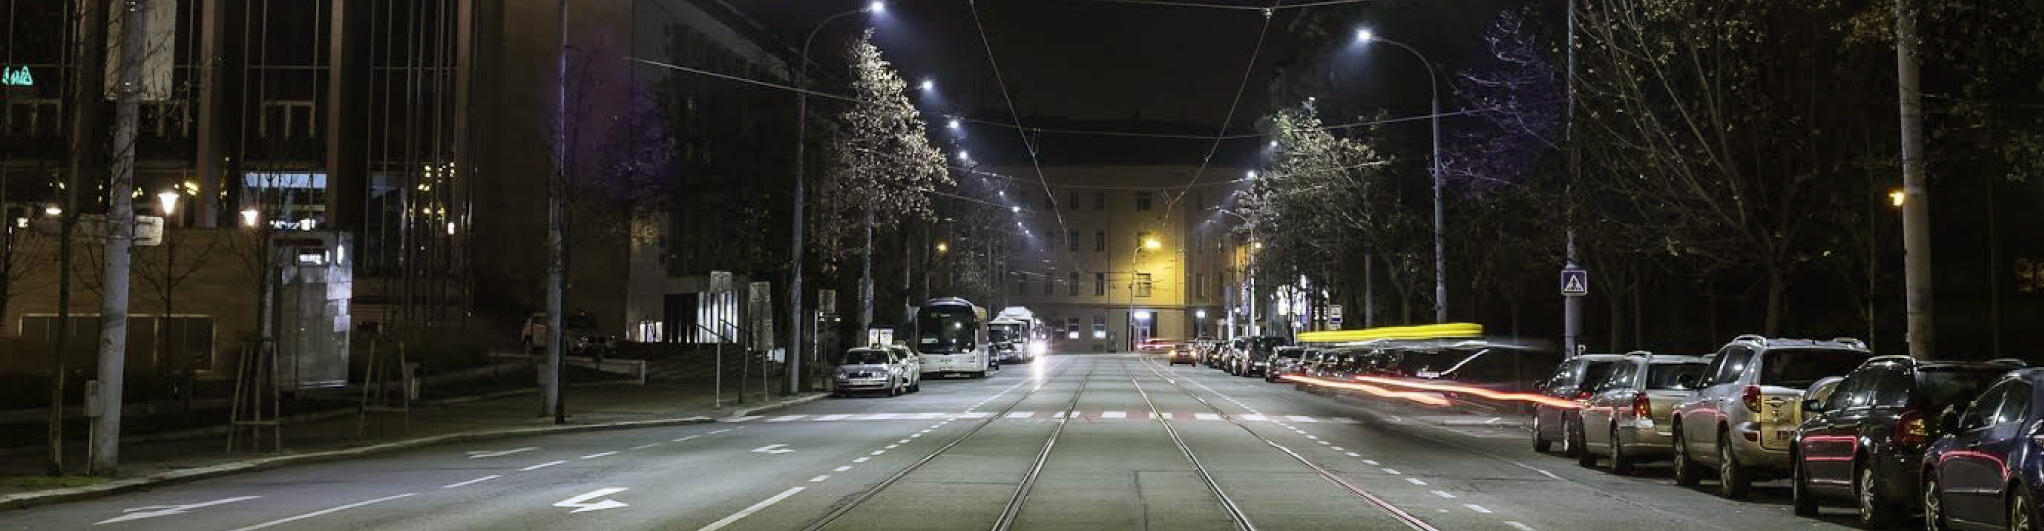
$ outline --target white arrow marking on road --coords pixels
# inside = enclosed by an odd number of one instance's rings
[[[758,453],[778,454],[794,452],[796,450],[784,448],[789,445],[783,444],[772,444],[751,450],[751,452]]]
[[[473,459],[499,457],[538,449],[535,447],[524,447],[510,450],[490,451],[468,451],[468,458]]]
[[[193,504],[149,506],[126,509],[123,512],[128,514],[94,523],[99,525],[181,514],[189,510],[203,507],[256,499],[261,496],[241,496]]]
[[[574,508],[571,514],[584,512],[626,507],[628,504],[608,499],[597,499],[613,494],[625,491],[630,489],[619,487],[610,487],[596,490],[555,503],[553,507]]]

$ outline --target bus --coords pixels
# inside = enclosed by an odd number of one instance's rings
[[[965,300],[957,298],[938,298],[925,303],[917,311],[913,326],[914,349],[922,356],[921,373],[926,374],[962,374],[982,379],[995,364],[989,354],[990,345],[986,310]]]
[[[1009,307],[1004,309],[988,323],[989,337],[994,353],[1003,362],[1028,364],[1048,350],[1040,320],[1033,317],[1033,313],[1025,307]]]

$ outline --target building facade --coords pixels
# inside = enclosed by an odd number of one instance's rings
[[[1068,352],[1124,352],[1145,339],[1189,340],[1198,337],[1221,337],[1228,297],[1226,292],[1238,276],[1229,256],[1238,243],[1226,214],[1219,212],[1235,189],[1242,170],[1236,168],[1180,166],[1045,166],[1042,171],[1056,200],[1055,207],[1032,182],[1034,200],[1018,211],[1025,229],[1010,235],[1005,261],[1007,268],[1003,305],[1029,307],[1051,330],[1054,350]],[[1032,176],[1035,170],[1024,168],[994,172],[1003,175]]]

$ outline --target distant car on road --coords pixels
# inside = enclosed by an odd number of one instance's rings
[[[1672,451],[1672,429],[1670,421],[1675,405],[1691,398],[1708,362],[1699,356],[1657,355],[1645,352],[1628,353],[1626,359],[1615,364],[1609,375],[1586,402],[1580,413],[1583,445],[1579,453],[1579,461],[1586,466],[1594,465],[1600,454],[1610,456],[1614,474],[1631,474],[1635,463],[1668,458]]]
[[[1176,365],[1182,363],[1189,365],[1196,365],[1197,358],[1194,352],[1194,346],[1187,344],[1182,344],[1174,347],[1167,355],[1167,360],[1169,365]]]
[[[909,373],[911,366],[894,348],[882,346],[852,348],[847,351],[833,372],[834,394],[840,396],[858,392],[879,392],[889,396],[897,396],[909,391],[912,383],[919,384]]]
[[[564,354],[574,356],[605,356],[614,354],[617,341],[616,335],[603,333],[590,316],[578,313],[563,318]],[[539,312],[530,315],[521,329],[521,342],[526,352],[536,355],[544,354],[547,344],[547,313]]]
[[[2003,363],[1917,360],[1907,356],[1881,356],[1869,360],[1846,376],[1825,400],[1807,399],[1801,405],[1805,418],[1791,447],[1794,508],[1799,515],[1814,515],[1824,499],[1853,500],[1861,527],[1873,528],[1888,525],[1898,516],[1913,513],[1920,501],[1922,457],[1929,443],[1945,433],[1936,425],[1940,410],[1971,402],[1981,390],[2016,367]]]
[[[1696,396],[1676,408],[1674,422],[1675,479],[1682,486],[1698,485],[1708,465],[1717,469],[1721,496],[1734,499],[1747,497],[1754,481],[1789,475],[1790,469],[1789,451],[1801,420],[1801,400],[1806,389],[1823,378],[1849,373],[1871,356],[1861,341],[1845,338],[1831,340],[1775,339],[1743,334],[1720,349],[1707,372]]]

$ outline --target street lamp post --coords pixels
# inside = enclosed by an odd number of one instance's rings
[[[178,280],[175,268],[175,246],[170,244],[169,228],[172,224],[181,194],[174,189],[157,194],[163,221],[162,247],[165,257],[162,280],[164,313],[157,321],[160,334],[159,349],[166,354],[165,359],[178,361],[184,364],[183,381],[179,388],[179,398],[185,411],[189,413],[193,405],[196,370],[195,364],[178,358],[171,340],[170,327],[174,313],[174,287]]]
[[[788,352],[788,383],[790,392],[800,391],[802,382],[802,356],[800,351],[803,314],[803,276],[805,237],[805,169],[807,81],[806,74],[810,47],[818,33],[831,22],[843,17],[859,13],[879,13],[885,10],[885,3],[875,0],[863,8],[831,15],[815,25],[805,40],[796,69],[796,86],[801,89],[797,91],[798,133],[795,155],[795,170],[793,192],[793,215],[789,293],[790,313]]]
[[[1131,254],[1130,285],[1128,298],[1129,304],[1129,315],[1128,335],[1127,339],[1132,353],[1136,344],[1135,334],[1138,320],[1135,305],[1136,289],[1139,284],[1138,264],[1141,253],[1147,249],[1161,249],[1161,243],[1154,238],[1140,238]]]
[[[1434,262],[1436,277],[1435,289],[1436,301],[1435,314],[1436,322],[1447,322],[1447,294],[1445,270],[1443,205],[1443,179],[1441,163],[1441,140],[1438,80],[1430,60],[1414,48],[1401,42],[1378,37],[1368,29],[1357,30],[1357,40],[1362,43],[1383,42],[1405,50],[1420,60],[1426,68],[1430,85],[1431,157],[1431,171],[1433,194],[1433,242],[1435,253]]]

